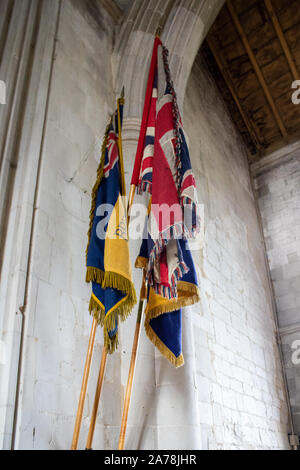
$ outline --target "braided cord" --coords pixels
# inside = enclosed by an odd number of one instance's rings
[[[167,85],[169,93],[173,96],[172,105],[172,110],[174,123],[175,143],[175,154],[176,176],[176,184],[179,197],[180,197],[181,189],[182,176],[181,171],[181,148],[180,125],[180,114],[177,100],[177,96],[174,87],[169,66],[169,60],[168,62],[169,53],[168,49],[163,45],[163,58],[164,66],[166,77]]]

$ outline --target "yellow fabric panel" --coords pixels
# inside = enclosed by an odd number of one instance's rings
[[[150,289],[149,300],[146,309],[145,314],[150,316],[150,318],[154,318],[164,313],[171,312],[190,305],[194,304],[200,300],[199,291],[198,286],[182,281],[178,281],[178,299],[167,299],[155,293],[154,289]]]
[[[128,243],[127,220],[127,216],[122,197],[120,195],[111,215],[107,230],[105,243],[104,264],[106,272],[115,272],[130,280],[132,277]]]

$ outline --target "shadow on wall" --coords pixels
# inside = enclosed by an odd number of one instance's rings
[[[80,13],[91,27],[95,30],[100,38],[105,36],[108,33],[111,26],[110,22],[106,22],[98,2],[95,0],[70,0],[75,9],[79,11]]]

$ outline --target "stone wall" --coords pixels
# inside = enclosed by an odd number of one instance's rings
[[[253,167],[256,177],[256,183],[269,263],[275,294],[280,335],[282,340],[287,378],[296,434],[300,434],[300,306],[300,147],[298,143],[272,155]]]
[[[1,266],[0,299],[0,344],[1,348],[0,371],[0,446],[6,449],[11,447],[14,440],[13,430],[16,419],[16,398],[19,397],[18,388],[22,350],[22,340],[27,314],[26,308],[31,255],[33,227],[42,142],[49,92],[49,87],[55,48],[55,38],[58,25],[60,6],[59,0],[47,1],[29,1],[15,2],[5,0],[0,3],[0,48],[1,52],[0,75],[6,86],[6,104],[0,106],[0,184],[1,188],[0,197],[0,262]]]
[[[39,449],[69,449],[71,441],[91,323],[88,311],[90,287],[85,284],[85,254],[91,189],[96,176],[103,134],[114,105],[110,59],[112,54],[114,25],[104,9],[99,10],[96,2],[84,2],[80,0],[62,1],[61,19],[59,27],[55,62],[52,80],[45,134],[36,218],[29,307],[30,317],[27,327],[23,379],[23,392],[19,436],[19,447]],[[114,403],[114,409],[107,408],[107,416],[100,417],[95,436],[95,442],[108,447],[114,447],[110,431],[105,425],[119,425],[121,400],[120,394],[119,353],[114,356],[102,399]],[[87,431],[87,417],[91,412],[103,340],[99,329],[96,341],[94,360],[85,407],[83,424],[79,448],[84,448]]]
[[[33,164],[32,157],[34,153],[32,147],[20,154],[14,200],[19,191],[28,191],[29,197],[21,202],[13,200],[10,218],[18,211],[14,227],[9,227],[5,253],[8,258],[10,245],[19,229],[23,232],[12,249],[15,263],[4,265],[2,273],[10,289],[15,288],[14,292],[2,290],[1,317],[4,324],[1,332],[6,356],[1,366],[2,424],[6,422],[3,447],[9,448],[11,444],[12,420],[16,374],[8,381],[18,364],[18,339],[22,328],[13,324],[20,307],[24,304],[24,342],[21,355],[19,406],[16,424],[15,447],[21,449],[66,449],[70,448],[91,322],[88,310],[90,287],[85,284],[85,254],[91,189],[95,181],[103,134],[110,114],[115,104],[111,66],[111,59],[115,27],[111,18],[97,1],[63,0],[59,9],[59,2],[32,2],[43,7],[37,42],[33,47],[34,57],[47,71],[48,63],[54,67],[45,80],[40,82],[36,67],[28,78],[29,82],[36,82],[35,93],[28,94],[26,111],[30,110],[40,87],[46,96],[45,108],[40,107],[31,112],[31,120],[34,124],[32,141],[37,148],[38,162]],[[119,425],[121,401],[120,376],[120,356],[118,352],[112,359],[103,399],[110,397],[114,407],[109,409],[102,423]],[[100,359],[102,336],[99,329],[96,342],[95,357],[84,415],[83,431],[79,447],[84,448],[87,428],[86,419],[91,410]],[[103,425],[97,428],[96,437],[100,446],[114,447],[109,430]],[[53,50],[38,49],[42,39],[49,45],[53,42]],[[22,280],[20,292],[12,274],[19,272]],[[24,11],[14,13],[21,23]],[[54,28],[49,32],[46,25],[50,25],[54,16]],[[23,131],[26,138],[32,138],[27,128]],[[40,143],[38,131],[40,123],[42,132]],[[9,77],[5,77],[10,91],[11,85]],[[24,218],[23,205],[29,210]],[[54,43],[55,25],[57,23],[57,35]],[[28,282],[23,282],[28,268]],[[26,60],[18,50],[20,60]],[[15,343],[9,338],[15,334]]]
[[[198,56],[188,83],[184,111],[184,126],[189,137],[192,162],[196,175],[200,200],[205,206],[205,243],[200,258],[202,303],[189,311],[193,317],[197,372],[197,386],[199,398],[199,412],[203,439],[202,444],[204,448],[217,449],[250,449],[287,448],[287,415],[282,376],[275,334],[270,290],[267,276],[262,239],[258,221],[245,152],[242,143],[200,56]]]
[[[156,1],[134,0],[127,25],[134,29],[134,36],[128,39],[126,24],[115,44],[129,43],[130,54],[125,55],[119,72],[120,49],[113,55],[115,27],[98,1],[71,0],[32,2],[24,0],[23,10],[15,13],[15,20],[24,23],[30,8],[41,6],[41,26],[28,31],[27,47],[35,30],[36,41],[24,117],[24,124],[13,188],[0,290],[1,324],[1,439],[3,448],[10,448],[13,426],[15,447],[21,449],[69,449],[71,441],[91,321],[87,311],[90,289],[84,282],[85,272],[84,264],[91,188],[95,178],[103,132],[124,76],[128,101],[124,129],[124,146],[127,186],[129,184],[143,103],[143,92],[146,73],[145,57],[162,14]],[[195,253],[201,285],[202,303],[184,311],[183,345],[186,365],[177,371],[155,350],[142,329],[126,444],[127,449],[287,448],[288,425],[282,379],[273,323],[270,292],[264,261],[264,252],[244,150],[220,97],[202,62],[198,58],[188,84],[183,116],[201,200],[205,207],[205,240],[203,250]],[[116,449],[119,434],[124,387],[126,383],[137,310],[121,328],[121,343],[117,353],[108,359],[93,448]],[[182,103],[187,76],[194,57],[183,48],[188,44],[194,54],[223,1],[182,2],[167,2],[174,7],[168,20],[165,34],[175,58],[171,65],[175,68]],[[102,332],[98,330],[79,447],[84,448],[101,354]],[[18,414],[14,417],[14,397],[18,374],[20,381]],[[25,342],[21,347],[21,370],[17,367],[22,330]],[[142,79],[135,59],[140,54],[143,58]],[[141,280],[140,272],[134,270],[134,278],[138,291]],[[175,32],[186,30],[187,36],[183,44]],[[139,246],[131,242],[131,253],[133,262]],[[129,81],[133,73],[137,86],[138,96]],[[137,47],[140,35],[143,39],[143,49]],[[17,57],[26,59],[18,48]]]

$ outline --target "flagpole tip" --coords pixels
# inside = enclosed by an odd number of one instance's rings
[[[160,26],[158,26],[156,30],[155,37],[156,35],[159,39],[162,33],[162,27]]]
[[[121,98],[124,98],[125,94],[125,87],[123,86],[121,93]]]

